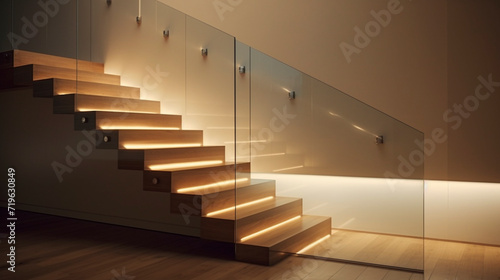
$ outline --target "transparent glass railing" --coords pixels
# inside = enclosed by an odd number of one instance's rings
[[[422,142],[423,134],[417,130],[257,50],[241,46],[236,53],[247,58],[250,80],[235,96],[244,98],[247,103],[237,103],[239,111],[249,112],[251,128],[248,143],[236,149],[244,152],[240,155],[251,160],[252,178],[275,180],[277,197],[291,197],[302,198],[302,216],[316,216],[331,217],[332,232],[327,236],[310,237],[303,248],[276,249],[283,252],[312,258],[367,263],[418,271],[423,271],[424,203]]]
[[[50,1],[54,6],[40,6],[34,1],[3,1],[8,8],[2,10],[2,29],[12,40],[1,39],[2,51],[18,49],[102,63],[104,74],[119,76],[119,82],[126,90],[105,90],[122,101],[95,101],[80,98],[88,93],[85,63],[75,60],[73,77],[71,91],[60,94],[75,93],[76,122],[85,123],[85,111],[116,111],[120,120],[128,119],[133,113],[183,116],[181,124],[167,127],[171,130],[202,131],[203,139],[151,133],[153,140],[117,143],[119,159],[123,151],[142,151],[153,158],[161,153],[156,151],[167,147],[188,150],[182,159],[200,163],[188,177],[189,186],[180,186],[169,194],[148,192],[122,191],[120,184],[109,184],[109,193],[121,193],[120,198],[109,198],[122,207],[108,207],[104,196],[95,198],[89,189],[73,187],[62,190],[58,194],[68,199],[40,201],[45,195],[39,192],[27,196],[24,203],[138,221],[123,224],[209,238],[236,243],[236,252],[260,238],[269,248],[272,261],[289,254],[315,260],[335,260],[379,265],[417,271],[423,270],[423,182],[422,133],[323,83],[238,41],[233,37],[165,5],[159,1],[122,0],[118,1]],[[234,228],[228,236],[221,237],[211,232],[205,236],[201,229],[208,216],[206,206],[212,210],[228,209],[225,226]],[[119,179],[124,173],[102,166],[115,164],[117,154],[97,149],[82,158]],[[152,127],[108,125],[94,127],[113,140],[118,130],[132,130],[141,137],[148,134]],[[223,157],[202,156],[200,160],[193,150],[204,146],[222,147]],[[144,180],[146,188],[158,190],[163,179],[145,171]],[[158,167],[154,160],[144,165],[146,171],[181,170],[186,167]],[[64,174],[64,184],[79,184],[78,172]],[[273,242],[251,235],[270,227]],[[153,108],[136,101],[138,92],[141,100],[160,101]],[[205,187],[183,191],[190,199],[179,198],[179,188]],[[71,198],[85,200],[98,199],[92,206]],[[209,181],[195,181],[200,171]],[[303,230],[293,226],[303,222]],[[210,231],[218,226],[208,223]],[[281,235],[289,235],[280,242]]]

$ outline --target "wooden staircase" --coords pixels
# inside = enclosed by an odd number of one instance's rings
[[[225,146],[203,146],[203,131],[182,129],[182,116],[160,114],[160,102],[140,99],[140,88],[120,86],[120,76],[105,74],[103,64],[17,50],[0,53],[0,90],[22,86],[32,86],[34,97],[53,98],[53,113],[58,114],[74,114],[74,130],[95,130],[95,145],[101,149],[118,149],[117,168],[131,170],[143,170],[143,191],[166,192],[171,193],[171,213],[185,215],[189,209],[189,215],[195,215],[201,218],[200,232],[202,238],[219,241],[234,243],[236,259],[244,262],[271,265],[331,233],[331,218],[302,215],[302,198],[276,197],[275,181],[254,179],[250,178],[250,163],[236,163],[225,162]]]

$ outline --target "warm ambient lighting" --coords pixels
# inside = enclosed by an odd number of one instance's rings
[[[302,165],[297,166],[290,167],[279,169],[273,170],[273,172],[277,172],[290,170],[303,168],[304,166]]]
[[[150,165],[149,168],[151,170],[164,170],[175,169],[191,167],[200,167],[214,165],[221,164],[224,162],[221,160],[212,160],[208,161],[197,161],[193,162],[175,163],[166,164]]]
[[[197,191],[208,188],[217,187],[227,186],[233,184],[247,181],[250,179],[246,178],[235,179],[230,180],[222,181],[214,183],[203,185],[184,188],[177,190],[177,193],[183,193]]]
[[[275,197],[271,196],[268,196],[270,197],[267,197],[253,201],[246,203],[240,204],[236,206],[236,209],[244,208],[245,207],[258,204],[272,199]],[[229,207],[221,210],[211,212],[206,214],[207,217],[209,217],[223,213],[236,210],[235,209],[234,205],[233,207]]]
[[[180,130],[180,128],[176,127],[155,127],[137,126],[124,126],[126,125],[120,126],[115,126],[111,125],[107,126],[105,125],[103,126],[99,126],[99,129],[106,130]]]
[[[149,111],[132,111],[120,109],[97,108],[82,108],[78,107],[76,111],[81,112],[96,111],[113,112],[132,113],[155,113],[157,112]]]
[[[254,155],[250,156],[253,158],[259,157],[263,157],[278,156],[285,155],[285,153],[273,153],[271,154]]]
[[[353,124],[352,126],[357,129],[361,131],[376,137],[379,136],[375,134],[370,132],[363,128],[357,125],[355,125]]]
[[[310,249],[320,243],[329,238],[330,238],[330,234],[327,235],[312,243],[308,245],[302,249],[297,252],[297,254],[301,254],[306,251]]]
[[[239,241],[244,242],[250,239],[263,234],[267,232],[271,231],[286,224],[290,223],[301,218],[301,216],[297,216],[295,217],[280,223],[267,228],[257,232],[244,237]]]
[[[203,146],[199,143],[176,143],[172,144],[123,144],[124,149],[158,149],[175,148],[194,147],[198,147]]]
[[[265,143],[268,141],[266,140],[246,140],[242,141],[238,141],[234,142],[235,141],[229,141],[223,143],[227,144],[242,144],[259,143]]]

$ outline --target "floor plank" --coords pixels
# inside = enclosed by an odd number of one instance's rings
[[[4,234],[0,236],[0,279],[26,279],[49,280],[84,279],[138,279],[240,279],[244,280],[265,279],[295,279],[322,280],[326,279],[359,280],[371,279],[376,280],[434,280],[477,279],[500,280],[500,247],[487,246],[431,240],[425,240],[425,274],[420,274],[323,260],[311,257],[302,257],[292,256],[271,267],[255,265],[234,261],[234,248],[231,244],[207,241],[196,238],[117,226],[19,211],[19,223],[16,227],[16,273],[9,272],[5,253],[9,249]],[[410,264],[412,259],[418,259],[419,245],[395,237],[374,235],[369,237],[344,232],[336,235],[335,242],[326,242],[311,252],[337,256],[336,253],[367,259],[375,259],[380,258],[394,262],[399,260],[401,264]],[[360,239],[365,240],[350,248],[350,243]],[[384,257],[390,252],[399,252],[393,257]]]

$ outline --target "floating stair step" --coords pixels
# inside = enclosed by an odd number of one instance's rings
[[[160,102],[158,101],[145,100],[125,98],[121,98],[101,96],[97,96],[80,94],[69,94],[67,95],[62,95],[54,96],[53,103],[54,109],[54,113],[61,114],[66,114],[84,111],[117,111],[125,113],[153,113],[160,114]]]
[[[201,147],[174,148],[162,149],[138,150],[118,150],[118,169],[144,170],[174,170],[189,167],[210,166],[223,164],[225,161],[225,150],[223,146],[205,146]]]
[[[236,259],[240,261],[263,265],[272,265],[292,254],[296,253],[310,244],[323,238],[331,233],[331,217],[313,216],[304,215],[301,218],[277,228],[262,235],[255,237],[244,242],[236,242]]]
[[[108,84],[119,86],[120,84],[120,76],[101,73],[57,67],[42,65],[32,64],[13,68],[13,76],[14,84],[20,86],[31,86],[34,80],[35,81],[53,78],[71,80],[81,82],[88,82]],[[78,88],[85,85],[78,84]]]
[[[252,170],[255,172],[261,172],[265,173],[274,172],[281,172],[293,170],[299,170],[304,167],[304,156],[296,154],[286,154],[281,152],[279,153],[259,155],[252,155],[251,159],[252,163]]]
[[[172,193],[170,197],[171,213],[182,214],[184,209],[194,209],[191,213],[197,216],[210,216],[222,211],[226,212],[228,211],[234,213],[235,205],[238,205],[238,209],[241,209],[245,207],[251,207],[251,205],[244,205],[254,202],[264,201],[272,199],[275,195],[275,181],[271,180],[252,179],[251,181],[247,181],[247,185],[238,187],[235,190],[233,182],[231,189],[213,193],[205,193],[201,190],[194,194]],[[244,176],[237,176],[238,178],[242,178]]]
[[[44,79],[44,80],[33,81],[33,93],[35,97],[50,97],[60,95],[73,94],[75,93],[89,95],[125,98],[140,99],[140,89],[138,88],[107,84],[61,79]]]
[[[209,186],[201,189],[203,194],[209,194],[235,188],[232,180],[239,179],[236,186],[245,186],[249,184],[250,180],[250,163],[245,163],[228,163],[205,167],[179,169],[171,171],[144,171],[143,176],[143,188],[147,191],[153,191],[174,193],[181,189],[190,188],[200,186]],[[185,193],[192,194],[198,194],[200,193],[191,191]],[[226,185],[222,182],[228,182]]]
[[[88,112],[79,112],[75,113],[75,130],[93,130],[97,129],[106,130],[124,130],[128,129],[135,130],[151,130],[155,129],[164,130],[179,130],[182,125],[182,117],[179,115],[166,115],[158,114],[136,113],[120,112],[90,111]]]
[[[203,130],[105,130],[95,134],[98,138],[97,140],[96,138],[97,148],[108,149],[159,149],[181,147],[199,147],[203,145]]]
[[[227,212],[207,217],[202,217],[201,222],[201,237],[206,239],[219,241],[230,242],[238,241],[243,238],[249,235],[298,216],[302,215],[302,199],[298,198],[276,197],[271,200],[267,201],[241,209],[235,212]]]
[[[104,63],[99,63],[56,56],[20,50],[12,50],[0,53],[0,69],[3,69],[33,64],[43,65],[71,69],[76,69],[84,71],[100,73],[104,73]]]

